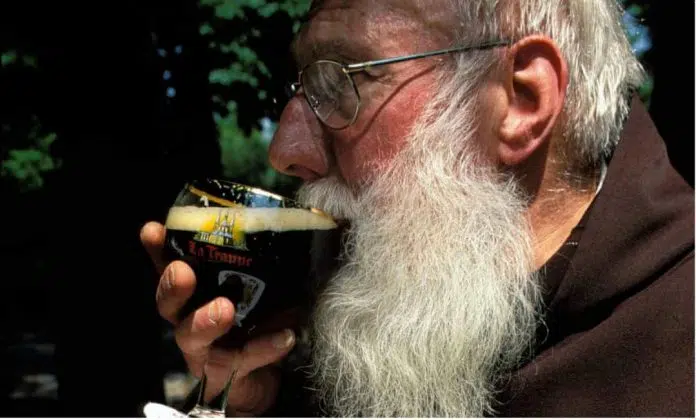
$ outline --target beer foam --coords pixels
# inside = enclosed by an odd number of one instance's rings
[[[165,224],[167,228],[177,230],[195,232],[212,230],[214,225],[221,223],[234,224],[235,230],[251,233],[263,231],[274,231],[278,232],[308,230],[326,230],[336,228],[336,223],[328,217],[305,209],[291,208],[264,208],[175,206],[170,209]]]

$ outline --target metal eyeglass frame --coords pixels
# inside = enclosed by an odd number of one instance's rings
[[[453,47],[444,49],[390,58],[369,61],[351,64],[346,64],[331,60],[318,60],[306,65],[303,69],[298,72],[298,81],[290,84],[289,88],[293,96],[296,95],[302,86],[302,75],[307,68],[318,63],[332,63],[341,66],[344,73],[348,78],[357,98],[356,106],[352,117],[348,123],[340,127],[331,127],[320,117],[315,106],[314,107],[305,90],[303,96],[319,121],[324,125],[335,130],[341,130],[347,128],[355,122],[360,108],[361,102],[360,94],[352,77],[352,74],[368,70],[369,68],[411,60],[441,55],[456,52],[462,52],[481,49],[488,49],[503,46],[511,45],[512,41],[493,41],[477,45]]]

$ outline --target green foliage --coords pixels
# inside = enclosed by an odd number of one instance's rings
[[[37,61],[36,57],[31,55],[25,54],[18,54],[18,52],[14,50],[10,50],[0,54],[0,67],[7,67],[13,65],[20,65],[20,66],[36,68],[37,66]]]
[[[252,110],[263,109],[271,95],[268,88],[271,81],[276,80],[283,75],[274,74],[268,61],[274,57],[262,57],[257,46],[277,43],[273,33],[282,30],[296,32],[299,27],[299,19],[309,8],[311,0],[289,0],[277,1],[255,0],[199,0],[199,6],[211,17],[201,25],[199,32],[207,41],[215,66],[209,73],[213,101],[217,106],[214,116],[218,131],[224,175],[229,178],[275,190],[281,190],[292,187],[296,181],[275,171],[268,163],[268,146],[276,121],[265,119],[263,114]],[[276,17],[284,17],[280,22],[287,22],[288,28],[270,27],[267,22]],[[286,50],[289,46],[289,39],[285,39],[286,44],[277,47]],[[241,31],[234,30],[243,27]]]
[[[214,115],[218,130],[223,168],[223,174],[226,178],[234,180],[242,180],[247,183],[271,189],[281,189],[288,186],[290,180],[282,176],[268,165],[267,160],[268,145],[270,141],[271,133],[254,128],[250,133],[244,133],[238,124],[236,112],[236,103],[229,102],[230,111],[225,117],[218,114]]]
[[[200,0],[200,5],[204,7],[211,7],[215,9],[215,16],[220,19],[231,20],[244,17],[245,13],[244,9],[254,10],[264,17],[268,17],[279,11],[283,12],[292,18],[299,18],[306,12],[310,4],[310,0],[285,0],[277,1],[255,0]]]
[[[57,140],[57,135],[44,129],[36,115],[20,115],[18,119],[3,121],[0,135],[3,139],[4,150],[0,156],[0,178],[16,186],[20,191],[25,192],[40,189],[44,184],[44,174],[60,168],[60,161],[51,155],[50,146]],[[20,52],[15,49],[9,49],[0,54],[0,71],[18,71],[33,70],[37,68],[38,61],[36,56]]]
[[[0,176],[14,179],[20,191],[27,192],[41,188],[44,184],[43,175],[60,167],[61,162],[51,155],[50,147],[56,140],[58,136],[54,133],[44,133],[37,118],[33,116],[30,130],[27,134],[22,133],[22,137],[26,138],[29,142],[26,148],[9,150],[6,158],[0,164]],[[10,126],[3,126],[3,135],[10,135],[12,130]]]

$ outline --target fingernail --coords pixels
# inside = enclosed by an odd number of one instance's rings
[[[173,288],[174,278],[174,270],[172,266],[170,265],[165,271],[163,278],[163,292],[168,292]]]
[[[216,299],[209,307],[209,317],[210,321],[214,324],[217,324],[220,319],[221,315],[221,311],[220,304]]]
[[[284,349],[289,347],[293,344],[294,340],[294,334],[292,330],[287,329],[277,334],[273,337],[272,342],[275,348],[280,349]]]

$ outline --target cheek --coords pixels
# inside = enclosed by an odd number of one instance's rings
[[[417,88],[411,90],[414,94],[404,94],[395,96],[378,111],[371,109],[366,109],[358,124],[338,133],[333,140],[336,163],[341,174],[350,185],[358,185],[390,162],[393,158],[405,145],[414,123],[420,114],[427,101],[426,95],[418,93],[424,91]],[[365,115],[374,115],[371,119]]]

